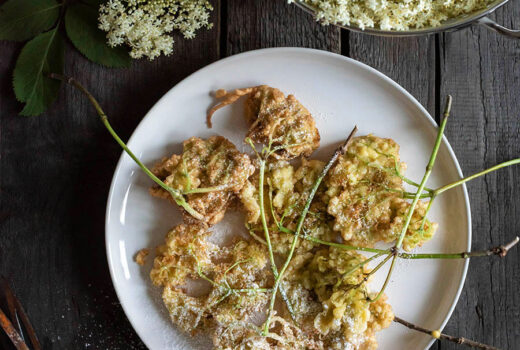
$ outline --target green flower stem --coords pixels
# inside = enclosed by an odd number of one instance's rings
[[[442,139],[443,134],[448,120],[450,111],[451,109],[452,99],[451,95],[448,95],[445,109],[444,113],[444,117],[438,130],[437,136],[433,150],[426,168],[426,171],[411,205],[408,212],[405,223],[396,244],[396,248],[399,249],[401,248],[403,240],[405,236],[411,221],[415,208],[424,189],[427,181],[432,172],[433,168],[440,146]]]
[[[244,292],[248,293],[255,292],[260,292],[265,293],[270,292],[273,290],[269,288],[245,288],[243,289],[231,289],[235,292],[239,293]]]
[[[370,300],[373,302],[377,301],[383,294],[387,286],[392,274],[398,254],[411,221],[415,208],[426,185],[427,180],[431,174],[440,146],[445,128],[450,114],[452,99],[451,95],[448,95],[444,112],[444,117],[439,127],[435,143],[428,164],[427,164],[425,173],[407,214],[406,220],[402,230],[392,253],[393,257],[392,262],[384,283],[381,289],[375,298]]]
[[[265,167],[265,160],[259,157],[260,166],[259,173],[259,186],[258,190],[259,194],[259,199],[260,213],[262,225],[264,232],[265,242],[268,248],[269,257],[272,271],[276,281],[279,277],[279,273],[275,262],[274,255],[270,238],[269,228],[268,228],[265,214],[264,199],[264,189]],[[296,319],[292,305],[286,293],[284,288],[280,288],[280,292],[289,312],[294,321]],[[248,141],[255,151],[258,154],[254,145],[251,140]],[[276,295],[278,288],[273,290],[273,295]]]
[[[388,254],[377,266],[364,276],[363,280],[360,285],[365,282],[367,282],[369,277],[374,274],[383,266],[387,263],[390,258],[392,258],[392,254]]]
[[[336,285],[336,287],[339,286],[339,285],[343,279],[364,266],[373,260],[383,255],[383,253],[379,253],[375,254],[369,258],[357,264],[353,267],[345,272],[339,280],[338,278],[338,281]]]
[[[390,250],[386,250],[374,248],[362,247],[352,246],[334,242],[326,241],[307,235],[303,235],[302,238],[311,242],[318,244],[325,245],[333,247],[344,250],[359,251],[368,252],[373,253],[386,254],[390,253]],[[278,229],[282,232],[291,234],[295,235],[295,232],[283,226],[279,226]]]
[[[232,186],[228,184],[218,186],[201,188],[193,188],[180,192],[184,195],[189,194],[204,193],[220,191],[226,190],[232,187]]]
[[[259,196],[259,201],[261,221],[264,232],[264,238],[267,244],[271,266],[275,278],[278,278],[278,271],[277,267],[275,263],[274,255],[270,238],[269,230],[265,214],[264,199],[264,188],[265,166],[265,160],[260,158],[259,160],[260,164],[259,171],[259,190],[258,188]]]
[[[357,127],[354,128],[342,146],[337,149],[316,180],[310,192],[302,212],[299,218],[289,253],[284,264],[280,270],[275,282],[273,289],[273,293],[271,297],[268,314],[264,326],[262,333],[265,336],[269,331],[270,322],[272,317],[277,291],[284,274],[289,265],[293,255],[307,214],[313,199],[323,179],[337,159],[345,152],[350,141],[357,131]],[[260,205],[263,209],[263,201],[262,194],[260,194],[261,203]]]
[[[433,198],[446,191],[470,181],[474,179],[487,174],[509,166],[520,164],[520,158],[516,158],[499,164],[472,175],[443,186],[436,189],[432,190],[425,188],[426,193],[422,193],[420,196],[421,199],[428,198]],[[415,198],[416,193],[404,191],[397,189],[387,188],[386,190],[393,192],[397,192],[402,194],[404,198],[411,199]],[[418,188],[421,185],[417,185]],[[416,184],[412,183],[415,186]]]
[[[90,92],[74,79],[63,76],[52,72],[48,77],[58,80],[63,81],[79,89],[89,100],[94,107],[102,122],[111,135],[122,148],[147,175],[151,179],[170,194],[178,205],[185,209],[190,215],[199,220],[203,220],[204,218],[201,214],[194,210],[186,201],[182,195],[181,192],[168,186],[148,169],[134,154],[121,139],[113,129],[110,124],[106,115],[97,101]]]
[[[500,169],[506,167],[513,165],[520,164],[520,158],[519,158],[501,163],[490,168],[477,173],[462,179],[441,187],[434,191],[435,195],[438,195],[450,189],[460,185],[481,176]]]
[[[507,244],[491,248],[487,250],[482,251],[478,251],[457,253],[451,253],[445,254],[441,253],[437,254],[435,253],[431,254],[427,253],[423,254],[403,253],[398,254],[399,257],[405,259],[466,259],[474,257],[485,257],[493,255],[496,255],[501,257],[505,257],[510,249],[512,248],[519,242],[520,238],[518,236]]]
[[[483,251],[452,253],[407,253],[401,252],[397,254],[397,258],[408,259],[463,259],[475,257],[482,257],[496,255],[505,256],[508,250],[510,249],[518,243],[518,237],[517,237],[508,244],[496,247]],[[359,251],[374,253],[377,253],[369,259],[371,259],[383,255],[392,253],[391,249],[382,250],[384,249],[359,247],[347,245],[339,243],[321,240],[311,236],[303,236],[302,238],[317,244],[325,245],[344,250]],[[295,232],[282,226],[278,228],[285,233],[293,234]]]
[[[390,280],[391,275],[395,265],[395,263],[397,259],[397,254],[394,254],[393,257],[388,274],[387,275],[383,285],[381,289],[378,293],[374,299],[369,299],[370,302],[375,302],[383,295]],[[389,257],[391,256],[393,255],[389,255]]]

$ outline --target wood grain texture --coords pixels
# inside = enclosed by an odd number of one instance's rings
[[[507,39],[485,29],[477,27],[442,36],[440,57],[441,95],[452,94],[454,98],[453,112],[446,133],[466,175],[470,174],[500,162],[520,157],[520,41]],[[504,259],[476,259],[471,261],[467,280],[459,302],[445,331],[450,334],[460,335],[505,349],[520,349],[520,251],[517,247]],[[520,211],[520,167],[516,166],[487,176],[469,183],[468,188],[472,208],[473,248],[480,249],[500,244],[511,240],[520,233],[516,221]],[[520,20],[517,15],[520,10],[520,2],[512,1],[496,13],[495,19],[500,23],[519,28]],[[458,349],[457,345],[442,343],[437,349]]]
[[[225,46],[225,53],[229,55],[260,48],[285,46],[294,47],[306,47],[326,50],[339,53],[341,50],[339,29],[332,27],[326,27],[319,24],[308,14],[283,0],[225,0],[225,17],[226,25],[223,31],[226,35]]]
[[[99,121],[93,109],[83,96],[68,86],[63,86],[57,102],[43,116],[31,118],[20,117],[16,114],[22,109],[12,93],[11,73],[21,45],[0,42],[0,273],[6,276],[27,311],[45,349],[145,349],[143,345],[131,327],[118,302],[108,273],[104,240],[104,221],[107,195],[113,172],[121,151]],[[218,18],[214,17],[217,25],[213,30],[200,32],[196,40],[188,41],[176,36],[175,52],[173,56],[152,61],[136,61],[129,70],[106,69],[89,62],[69,45],[67,49],[65,73],[75,77],[87,86],[99,100],[123,139],[127,139],[149,108],[169,89],[192,72],[219,58],[219,33]]]

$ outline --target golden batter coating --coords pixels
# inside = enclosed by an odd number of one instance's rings
[[[327,193],[330,198],[327,209],[328,213],[334,217],[334,229],[340,232],[343,239],[353,245],[371,247],[378,241],[391,242],[397,239],[404,225],[406,215],[410,205],[403,197],[403,182],[400,176],[405,169],[405,165],[399,161],[399,147],[392,139],[384,139],[371,135],[354,138],[347,151],[330,171],[326,179]],[[403,249],[409,250],[421,245],[433,236],[437,226],[424,218],[427,202],[420,201],[417,205],[403,243]]]
[[[365,266],[361,268],[355,268],[366,259],[360,254],[331,247],[324,247],[313,253],[308,253],[308,258],[296,261],[288,275],[289,283],[299,283],[306,289],[314,292],[318,299],[321,309],[312,320],[314,328],[319,334],[325,344],[325,348],[350,349],[373,349],[377,348],[375,333],[383,328],[388,327],[394,317],[390,305],[386,303],[386,296],[375,302],[370,302],[367,298],[371,296],[367,289],[363,279],[370,270]]]
[[[285,96],[280,90],[265,85],[235,90],[229,93],[224,90],[217,91],[217,97],[223,100],[208,112],[208,124],[211,128],[211,116],[220,108],[233,103],[241,96],[248,95],[245,105],[245,113],[247,121],[250,125],[247,136],[255,142],[270,145],[276,150],[272,155],[279,159],[290,159],[302,156],[308,156],[319,147],[320,136],[314,120],[309,111],[292,95]]]
[[[269,293],[267,289],[272,287],[273,279],[267,266],[268,260],[266,249],[255,242],[239,240],[229,247],[220,247],[210,242],[211,233],[205,224],[182,224],[171,230],[168,234],[164,245],[158,247],[153,269],[150,274],[151,280],[155,285],[163,287],[163,300],[174,323],[187,332],[193,333],[200,330],[209,330],[218,327],[226,327],[240,320],[245,320],[251,315],[262,312],[265,308],[268,301]]]
[[[248,155],[238,151],[232,143],[222,136],[213,136],[206,140],[195,137],[190,138],[183,143],[183,151],[181,155],[174,154],[169,158],[165,158],[153,167],[152,172],[169,186],[182,191],[186,195],[188,204],[204,217],[203,221],[211,225],[220,221],[229,205],[245,184],[250,175],[255,171]],[[173,200],[167,191],[157,186],[150,189],[153,195]],[[183,211],[185,222],[193,222],[198,221],[187,213]]]
[[[288,251],[294,236],[290,231],[294,231],[299,216],[304,206],[314,182],[321,172],[324,166],[324,162],[317,160],[308,160],[303,158],[299,167],[295,167],[286,161],[278,161],[269,163],[265,174],[264,199],[266,218],[269,225],[274,251],[285,255]],[[324,187],[320,187],[310,208],[309,213],[304,222],[303,231],[308,236],[330,240],[338,234],[333,232],[327,212],[327,198],[324,192]],[[248,226],[255,235],[263,239],[264,233],[260,219],[260,208],[258,194],[258,188],[253,184],[258,184],[258,173],[255,174],[239,195],[243,209],[246,213]],[[308,251],[316,245],[304,239],[300,239],[297,246],[298,250]],[[278,225],[283,226],[286,230],[279,230]]]

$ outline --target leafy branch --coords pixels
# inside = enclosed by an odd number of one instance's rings
[[[43,113],[57,97],[60,83],[47,77],[50,72],[59,73],[63,72],[65,43],[63,37],[61,27],[64,27],[64,31],[76,49],[93,62],[109,67],[128,67],[131,61],[127,51],[121,47],[112,48],[107,45],[105,35],[102,31],[97,28],[97,7],[100,2],[89,0],[85,3],[50,0],[7,0],[0,8],[0,40],[24,41],[29,40],[23,47],[17,60],[13,73],[13,87],[17,99],[26,104],[20,113],[24,116],[34,116]]]

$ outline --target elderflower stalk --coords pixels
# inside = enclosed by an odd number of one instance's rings
[[[279,273],[275,262],[274,255],[270,239],[269,229],[267,223],[264,207],[264,189],[265,167],[265,160],[259,155],[253,142],[250,138],[246,138],[246,142],[250,145],[257,156],[260,163],[259,176],[259,197],[260,213],[262,225],[264,232],[265,242],[268,248],[270,262],[272,271],[275,279],[279,279]],[[280,292],[290,314],[294,321],[296,319],[293,308],[285,291],[286,290],[280,287]],[[276,295],[276,290],[272,292]]]
[[[150,171],[127,146],[116,133],[111,126],[106,115],[97,101],[90,92],[74,79],[63,76],[52,72],[48,77],[63,81],[77,88],[87,97],[94,107],[104,125],[111,135],[122,148],[147,175],[151,179],[170,194],[177,204],[186,210],[191,215],[198,220],[202,220],[205,218],[190,206],[186,201],[180,191],[167,185]]]
[[[448,95],[444,112],[444,117],[438,129],[436,140],[428,164],[427,164],[425,173],[418,189],[408,211],[404,225],[396,244],[392,250],[393,258],[387,275],[383,285],[379,292],[374,299],[369,300],[373,302],[377,301],[383,294],[389,282],[397,260],[398,254],[412,218],[415,208],[426,185],[426,183],[433,169],[438,152],[442,139],[443,134],[449,117],[452,101],[451,95]]]
[[[346,150],[349,143],[357,131],[357,127],[354,128],[342,146],[337,149],[318,177],[315,181],[307,199],[305,205],[297,223],[297,225],[293,239],[291,244],[289,253],[284,264],[280,270],[274,284],[273,291],[270,302],[267,318],[264,324],[264,327],[262,333],[264,336],[268,334],[276,298],[276,294],[284,274],[289,265],[295,250],[306,216],[309,211],[312,201],[322,181],[332,166],[336,161]],[[270,253],[271,253],[273,247],[269,247]],[[263,207],[261,204],[261,210]]]

